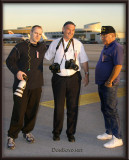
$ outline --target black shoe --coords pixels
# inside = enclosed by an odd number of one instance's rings
[[[68,135],[70,136],[66,136],[68,137],[68,141],[71,142],[75,142],[75,137],[72,135]]]
[[[32,143],[36,142],[35,141],[35,140],[34,136],[30,133],[27,134],[23,133],[23,137],[25,138],[27,142]]]
[[[7,147],[7,148],[11,150],[15,149],[15,140],[13,138],[9,137],[8,136]]]
[[[60,141],[60,136],[55,134],[53,136],[53,140],[56,141]]]

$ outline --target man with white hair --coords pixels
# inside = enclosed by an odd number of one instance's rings
[[[98,90],[101,102],[101,110],[103,114],[104,118],[106,132],[103,134],[97,136],[97,139],[102,140],[112,139],[110,141],[104,144],[104,147],[108,148],[112,148],[120,146],[124,145],[123,144],[122,137],[120,127],[120,122],[118,113],[117,108],[117,92],[120,80],[120,72],[122,67],[123,59],[123,49],[121,45],[115,40],[116,38],[116,33],[115,29],[111,26],[102,26],[101,31],[101,37],[104,44],[104,47],[102,51],[98,62],[96,66],[95,75],[95,81],[98,86]]]

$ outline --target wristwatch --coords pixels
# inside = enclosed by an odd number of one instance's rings
[[[89,72],[85,72],[85,76],[86,74],[89,75]]]

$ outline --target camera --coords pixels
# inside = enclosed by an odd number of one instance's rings
[[[24,75],[23,74],[23,79],[25,79],[20,81],[16,90],[14,93],[14,95],[16,95],[20,97],[22,97],[23,93],[23,91],[24,91],[26,87],[26,83],[28,79],[28,77]]]
[[[61,72],[60,69],[60,65],[57,63],[53,63],[53,64],[49,66],[49,70],[50,69],[52,73],[60,73]]]
[[[68,69],[73,69],[77,71],[79,68],[79,66],[74,63],[76,62],[72,59],[70,59],[70,60],[65,62],[65,68]]]

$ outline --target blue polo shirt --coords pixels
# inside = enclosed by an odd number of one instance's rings
[[[122,65],[123,61],[123,48],[116,40],[114,41],[107,47],[106,48],[106,44],[104,47],[102,51],[98,62],[96,66],[95,73],[95,83],[99,85],[101,85],[105,83],[107,81],[111,74],[114,66],[117,65]],[[114,81],[114,83],[118,83],[120,79],[120,76],[118,76]]]

